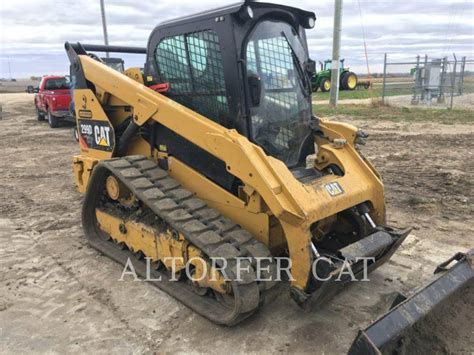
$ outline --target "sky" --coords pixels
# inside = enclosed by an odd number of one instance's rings
[[[389,60],[395,61],[415,58],[417,54],[439,57],[456,53],[458,57],[465,56],[474,60],[474,0],[344,0],[341,45],[341,57],[346,59],[346,65],[361,74],[367,73],[363,39],[365,34],[369,64],[371,73],[381,72],[384,53],[388,53]],[[24,78],[36,75],[68,73],[69,63],[64,50],[64,42],[103,43],[99,0],[0,0],[0,24],[1,36],[0,59],[0,78],[15,78]],[[234,3],[237,0],[105,0],[107,22],[110,44],[145,47],[150,33],[155,26],[162,21]],[[334,0],[275,0],[274,2],[298,7],[315,12],[317,19],[315,28],[307,31],[310,57],[318,61],[330,58],[332,50]],[[144,55],[124,55],[126,66],[143,66]]]

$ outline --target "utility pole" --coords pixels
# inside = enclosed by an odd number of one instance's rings
[[[335,0],[334,22],[333,39],[332,66],[331,64],[331,77],[330,100],[330,106],[337,106],[338,97],[339,91],[339,81],[340,73],[339,69],[340,59],[340,49],[341,31],[342,9],[342,0]]]
[[[104,0],[100,0],[101,9],[102,25],[103,29],[104,41],[105,45],[108,45],[108,37],[106,20],[105,9]],[[109,52],[106,52],[106,57],[109,58]]]

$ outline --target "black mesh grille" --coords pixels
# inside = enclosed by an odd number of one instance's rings
[[[264,149],[266,153],[283,161],[289,166],[293,166],[299,163],[300,155],[300,148],[308,132],[308,122],[311,115],[310,97],[305,89],[305,79],[302,67],[306,52],[293,28],[288,24],[276,21],[262,21],[254,30],[247,43],[246,53],[247,75],[258,75],[261,80],[262,91],[259,105],[251,106],[251,132],[253,140]]]
[[[291,50],[284,36],[272,38],[262,39],[258,41],[258,56],[259,62],[257,62],[254,43],[250,41],[247,50],[248,69],[257,71],[257,65],[260,67],[261,79],[265,88],[265,92],[262,105],[268,107],[259,111],[267,114],[271,112],[272,119],[279,117],[284,118],[293,116],[298,108],[297,93],[291,89],[293,86],[289,79],[288,71],[294,68]],[[285,149],[289,148],[289,142],[293,137],[293,129],[289,126],[291,122],[286,120],[278,123],[280,127],[279,131],[274,139],[274,143]],[[254,115],[252,119],[253,126],[257,128],[265,119],[260,115]]]
[[[170,97],[199,113],[220,123],[222,117],[227,116],[228,108],[220,47],[217,35],[214,31],[207,30],[169,37],[162,40],[157,46],[155,55],[162,81],[171,83]]]

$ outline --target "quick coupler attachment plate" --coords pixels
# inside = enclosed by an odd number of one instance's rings
[[[336,256],[325,256],[323,253],[320,258],[314,261],[318,264],[313,266],[312,274],[306,292],[292,292],[293,299],[302,307],[307,308],[316,309],[353,281],[359,280],[370,281],[368,274],[389,260],[390,258],[410,232],[412,229],[407,229],[399,230],[386,227],[375,232],[339,250]]]

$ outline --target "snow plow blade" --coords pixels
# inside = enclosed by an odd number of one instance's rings
[[[461,302],[463,298],[468,298],[467,302],[471,302],[474,297],[473,274],[474,248],[466,253],[458,253],[438,266],[434,273],[441,275],[422,288],[417,290],[409,298],[399,295],[395,300],[390,310],[364,330],[360,330],[347,354],[399,354],[416,352],[420,350],[420,342],[423,342],[423,334],[429,334],[434,338],[431,327],[447,318],[443,315],[436,313],[449,312],[449,306]],[[453,261],[457,261],[452,267],[448,268]],[[437,316],[437,319],[429,319]],[[421,347],[428,345],[423,343]]]

